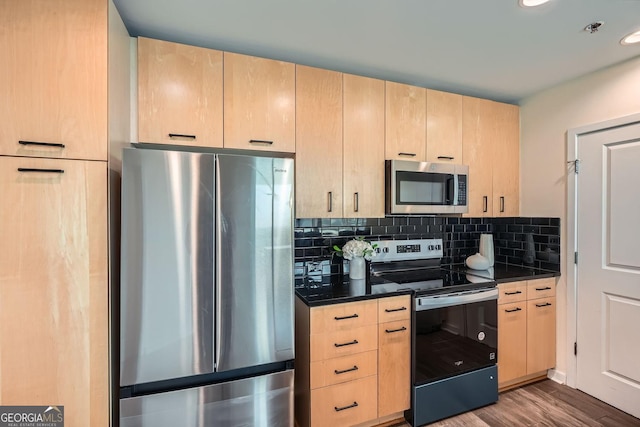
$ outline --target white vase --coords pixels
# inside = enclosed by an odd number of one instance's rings
[[[479,253],[489,261],[489,267],[494,267],[494,251],[493,234],[481,234],[480,237],[479,249]]]
[[[353,257],[349,262],[349,276],[351,280],[357,280],[366,278],[366,263],[364,257]]]

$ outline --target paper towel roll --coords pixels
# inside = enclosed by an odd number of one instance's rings
[[[479,249],[479,253],[489,261],[489,267],[494,266],[494,251],[493,234],[481,234],[480,237]]]

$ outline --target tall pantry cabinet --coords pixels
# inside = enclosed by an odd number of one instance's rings
[[[22,0],[0,2],[0,14],[3,22],[0,31],[0,113],[4,119],[0,132],[0,325],[0,405],[64,405],[66,426],[105,426],[109,424],[107,178],[107,48],[109,2],[105,0]]]

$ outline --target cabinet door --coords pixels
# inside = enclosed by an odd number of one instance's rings
[[[343,79],[344,100],[343,149],[344,156],[343,163],[343,195],[344,199],[343,206],[344,217],[384,217],[384,138],[385,106],[384,81],[370,78],[344,74]]]
[[[0,334],[0,393],[3,405],[64,405],[66,422],[71,426],[107,426],[109,418],[108,351],[107,214],[107,170],[105,162],[0,157],[0,200],[8,202],[0,211]],[[18,172],[19,168],[43,170]]]
[[[462,96],[457,94],[443,92],[428,89],[427,92],[427,129],[426,133],[427,145],[427,161],[432,162],[444,162],[463,163],[462,134]]]
[[[462,103],[463,107],[463,162],[469,166],[469,179],[467,191],[469,211],[466,215],[471,217],[484,216],[492,216],[492,188],[493,184],[492,171],[493,159],[492,141],[495,131],[495,115],[492,101],[469,97],[463,97]]]
[[[519,215],[519,106],[500,103],[494,103],[495,115],[495,137],[493,141],[493,215],[511,217]]]
[[[222,52],[214,50],[138,37],[138,137],[140,142],[181,144],[214,147],[223,147],[223,121],[222,104],[223,100],[222,67]]]
[[[411,380],[410,376],[411,356],[411,324],[410,319],[379,324],[378,347],[378,417],[383,417],[406,410],[410,405]]]
[[[426,89],[409,85],[386,81],[385,85],[386,89],[385,100],[386,107],[385,126],[385,159],[391,159],[425,161],[426,139]]]
[[[224,52],[224,147],[229,148],[291,152],[295,152],[295,64],[286,62],[232,53]]]
[[[520,301],[518,302],[498,305],[498,375],[499,387],[515,379],[526,375],[527,367],[527,301]]]
[[[342,217],[342,73],[297,65],[296,70],[296,218],[315,218]]]
[[[38,0],[0,1],[0,15],[3,19],[0,35],[0,115],[2,122],[0,129],[0,155],[8,155],[107,160],[107,2],[100,0],[70,0],[60,1]]]
[[[527,315],[527,374],[533,374],[555,367],[556,343],[556,316],[555,297],[528,300]]]

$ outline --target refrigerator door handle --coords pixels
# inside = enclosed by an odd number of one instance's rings
[[[214,359],[213,361],[214,371],[218,371],[221,349],[221,327],[222,323],[221,304],[222,299],[220,278],[221,258],[221,239],[219,238],[222,225],[222,218],[220,206],[220,184],[219,163],[217,155],[214,165],[214,186],[215,190],[214,205],[215,226],[214,231],[215,258],[214,263],[214,278],[213,282],[214,286],[213,294],[215,311],[214,318],[215,325],[214,330]]]

